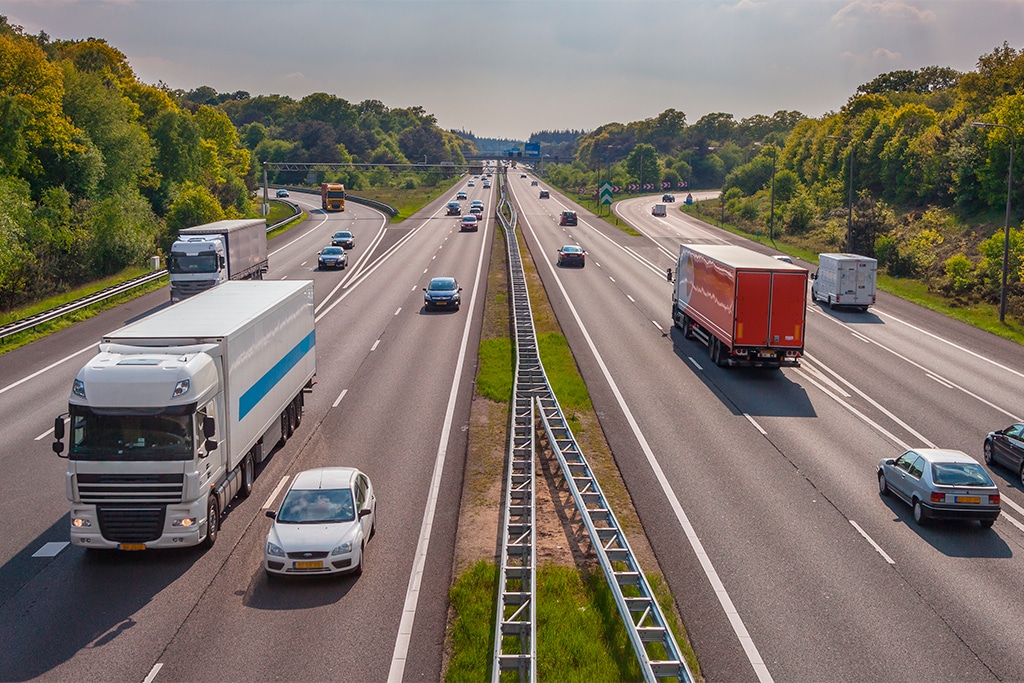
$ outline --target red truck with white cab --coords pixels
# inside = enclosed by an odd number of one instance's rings
[[[674,325],[682,331],[685,338],[697,338],[708,346],[710,356],[717,365],[764,367],[798,366],[803,353],[806,322],[806,298],[808,270],[739,246],[727,245],[683,244],[680,248],[674,287],[672,316]]]

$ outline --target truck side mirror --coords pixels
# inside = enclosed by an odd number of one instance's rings
[[[207,439],[204,444],[206,450],[207,456],[211,452],[217,449],[219,445],[217,441],[213,439]]]
[[[64,415],[62,415],[55,418],[54,425],[54,438],[59,441],[63,439],[65,435]]]
[[[224,268],[226,265],[226,259],[223,255],[219,257],[220,268]]]
[[[204,416],[203,423],[203,434],[206,439],[211,439],[215,435],[216,429],[215,419],[211,416]]]

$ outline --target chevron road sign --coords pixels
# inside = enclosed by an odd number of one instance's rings
[[[612,202],[612,185],[606,182],[601,185],[600,190],[600,204],[605,205],[610,205]]]

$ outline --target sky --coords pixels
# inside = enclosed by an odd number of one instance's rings
[[[442,128],[468,131],[478,136],[524,140],[538,130],[590,130],[610,122],[626,123],[651,118],[670,108],[684,112],[688,124],[711,112],[731,113],[735,119],[793,109],[813,118],[841,108],[861,85],[888,71],[937,65],[970,72],[980,58],[1006,42],[1016,49],[1024,48],[1024,0],[275,0],[0,0],[0,14],[32,35],[44,30],[52,39],[102,38],[125,54],[140,81],[188,90],[207,84],[220,92],[287,95],[294,98],[325,91],[354,103],[373,98],[392,108],[422,106]]]

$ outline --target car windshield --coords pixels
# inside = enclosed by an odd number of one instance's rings
[[[348,489],[297,490],[293,488],[287,495],[276,518],[277,522],[300,524],[352,522],[355,518],[352,491]]]
[[[450,278],[440,279],[431,280],[428,286],[429,291],[448,291],[455,290],[457,286],[455,280]]]
[[[994,486],[994,482],[980,465],[973,463],[933,463],[932,468],[933,482],[938,485],[957,486]]]
[[[344,250],[340,247],[327,247],[322,250],[321,255],[325,256],[336,255],[340,255]]]

